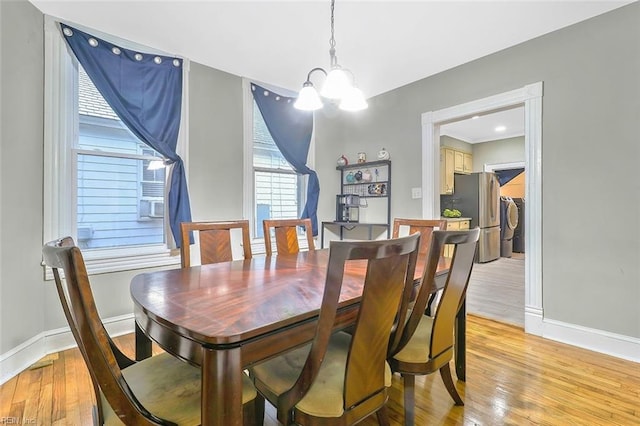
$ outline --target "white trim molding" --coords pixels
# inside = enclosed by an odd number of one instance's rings
[[[0,355],[0,386],[45,356],[49,354],[72,348],[77,346],[73,336],[69,327],[62,328],[46,331],[37,335],[7,352]],[[110,318],[103,320],[106,329],[110,336],[116,336],[133,333],[135,323],[133,313]]]
[[[542,170],[542,108],[543,82],[537,82],[518,89],[436,111],[422,113],[422,184],[424,195],[422,203],[422,217],[428,219],[440,218],[439,175],[440,125],[468,118],[479,113],[511,108],[524,105],[525,123],[525,165],[527,176],[525,195],[527,206],[525,213],[525,250],[527,254],[525,258],[525,332],[533,334],[541,335],[543,314],[542,297],[542,259],[541,255],[542,239],[542,196],[541,192]]]
[[[594,351],[635,362],[640,363],[640,338],[631,337],[596,329],[581,326],[550,319],[544,319],[542,323],[541,336],[548,339]]]

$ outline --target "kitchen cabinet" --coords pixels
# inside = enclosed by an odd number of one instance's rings
[[[472,154],[454,149],[449,147],[441,147],[440,152],[440,195],[450,195],[454,193],[454,174],[470,174],[472,171]]]
[[[447,221],[447,230],[469,230],[470,226],[470,218],[446,218],[442,217]],[[453,256],[454,245],[445,245],[444,252],[443,256],[450,258]]]
[[[460,151],[454,151],[454,172],[457,173],[463,173],[464,171],[464,153]]]
[[[473,168],[472,165],[473,161],[472,156],[472,154],[468,153],[463,153],[463,173],[468,174],[472,173]]]
[[[455,159],[454,157],[455,153],[453,149],[445,148],[440,148],[440,194],[449,195],[453,194],[454,186],[454,173]]]
[[[472,171],[472,154],[466,152],[454,150],[454,173],[466,174],[470,174]]]

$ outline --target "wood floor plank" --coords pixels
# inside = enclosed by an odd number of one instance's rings
[[[465,402],[465,407],[454,406],[438,374],[416,377],[416,425],[535,425],[640,426],[640,364],[593,352],[526,334],[519,327],[469,315],[467,333],[467,383],[457,381],[456,385]],[[91,408],[94,403],[94,396],[88,373],[78,349],[57,353],[52,363],[35,370],[26,370],[0,387],[0,418],[24,419],[28,416],[37,416],[37,425],[91,425]],[[394,373],[388,404],[391,426],[403,425],[403,407],[402,378]],[[124,352],[133,355],[133,334],[114,339]],[[265,410],[265,426],[277,426],[275,409],[268,404]],[[362,422],[363,426],[377,426],[377,419],[373,415]],[[154,344],[153,354],[161,353],[160,349]]]
[[[467,293],[467,312],[524,327],[524,272],[525,263],[523,255],[517,258],[500,258],[494,261],[482,264],[478,263],[474,264]]]

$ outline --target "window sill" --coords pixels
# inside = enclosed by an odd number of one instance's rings
[[[176,266],[180,266],[180,257],[178,252],[173,252],[163,247],[143,247],[145,248],[105,250],[84,251],[83,254],[88,275],[92,275],[158,267]],[[51,268],[45,266],[45,280],[53,280],[53,275]]]

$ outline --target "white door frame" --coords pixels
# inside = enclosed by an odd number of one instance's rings
[[[541,147],[542,137],[542,105],[543,85],[541,81],[518,89],[436,111],[422,113],[422,186],[423,190],[422,217],[430,219],[440,218],[439,171],[440,125],[468,118],[477,114],[524,105],[525,123],[525,166],[527,173],[525,192],[527,207],[525,214],[525,332],[537,335],[542,335],[543,308],[542,303],[542,221],[541,211],[542,197],[541,191],[542,163]]]

